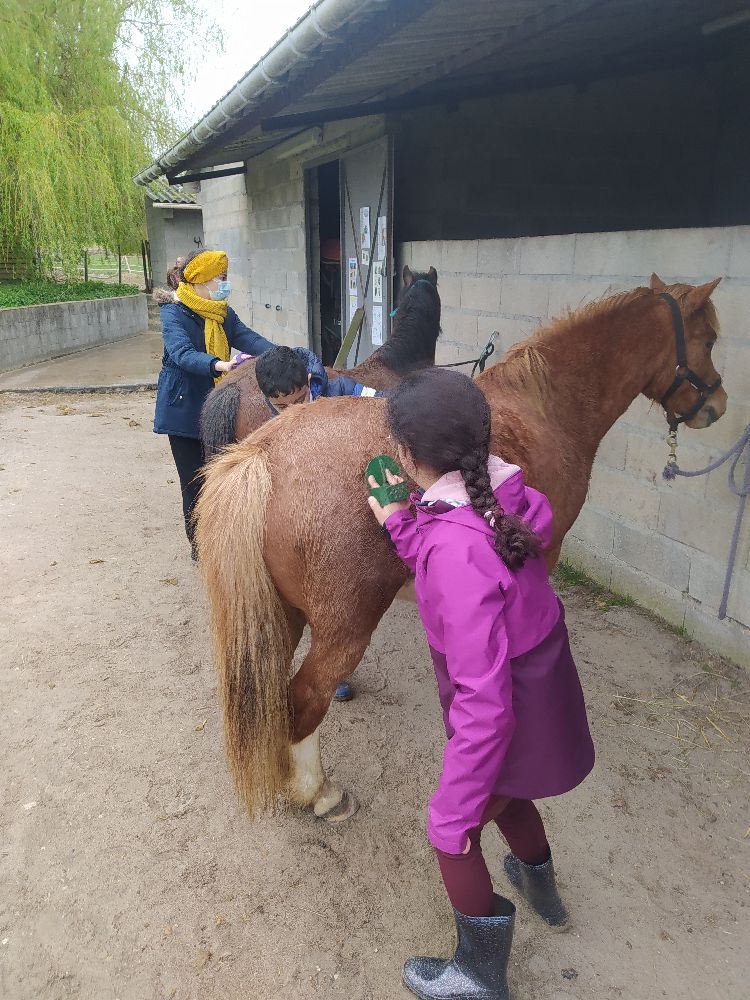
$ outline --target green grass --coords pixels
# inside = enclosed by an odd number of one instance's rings
[[[139,293],[137,288],[127,284],[120,285],[94,281],[84,282],[58,282],[50,280],[34,280],[4,283],[0,283],[0,308],[7,308],[70,301],[97,299],[130,295]]]
[[[562,588],[569,588],[576,587],[586,589],[596,600],[599,607],[603,610],[609,610],[614,607],[637,607],[636,601],[630,596],[617,593],[599,584],[583,571],[564,561],[557,564],[553,574],[554,581]]]

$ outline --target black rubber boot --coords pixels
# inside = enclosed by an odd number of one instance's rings
[[[568,922],[568,914],[557,889],[552,856],[545,863],[538,865],[530,865],[521,861],[512,854],[508,854],[504,860],[504,867],[509,880],[515,889],[521,894],[531,907],[552,929],[563,930]]]
[[[458,940],[456,951],[452,960],[423,957],[411,958],[404,964],[403,977],[404,985],[421,1000],[508,1000],[507,967],[512,942],[515,913],[515,907],[508,899],[495,895],[495,915],[491,917],[468,917],[454,910]]]

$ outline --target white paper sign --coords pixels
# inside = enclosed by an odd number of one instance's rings
[[[384,261],[381,260],[373,262],[373,303],[383,303],[383,275]]]
[[[349,324],[350,326],[356,311],[358,307],[357,295],[349,296]]]
[[[364,248],[361,252],[361,261],[363,266],[368,266],[370,262],[370,251]]]
[[[378,346],[383,344],[383,315],[382,306],[375,305],[372,309],[372,329],[371,338],[373,346]]]
[[[386,230],[387,220],[385,216],[380,216],[377,221],[376,246],[375,256],[377,260],[385,260],[387,249],[387,232]]]
[[[357,259],[353,257],[348,259],[348,285],[349,295],[357,295]]]
[[[370,207],[360,207],[360,246],[362,250],[366,249],[370,250],[371,244],[370,219]]]

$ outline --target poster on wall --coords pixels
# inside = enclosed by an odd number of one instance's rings
[[[371,338],[373,346],[378,346],[383,344],[383,315],[382,306],[374,305],[372,309],[372,329]]]
[[[387,234],[386,227],[387,221],[386,216],[381,216],[377,219],[376,242],[375,259],[381,261],[385,259],[387,250]]]
[[[367,249],[368,251],[371,247],[370,214],[370,207],[360,207],[360,246],[363,251]]]
[[[350,326],[356,312],[358,306],[358,302],[356,294],[351,296],[350,294],[349,301],[348,326],[349,324]]]
[[[373,303],[383,303],[383,273],[384,261],[378,260],[373,262]]]
[[[353,295],[356,297],[357,291],[357,259],[353,257],[348,259],[348,288],[350,296]]]
[[[370,262],[370,251],[364,248],[361,252],[361,261],[363,266],[368,266]]]

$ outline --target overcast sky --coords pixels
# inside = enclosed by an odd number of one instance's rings
[[[313,0],[245,0],[244,4],[237,0],[200,0],[209,16],[222,25],[225,37],[225,52],[213,54],[206,38],[197,61],[199,72],[196,80],[186,86],[185,102],[190,125],[196,123],[219,98],[223,96],[313,4]]]

